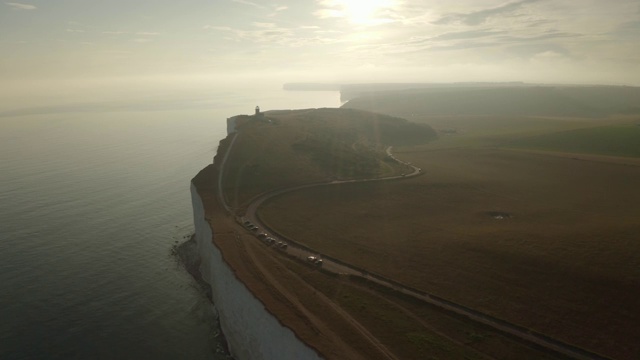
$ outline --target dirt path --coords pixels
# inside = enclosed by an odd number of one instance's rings
[[[410,310],[403,306],[380,295],[376,292],[366,287],[356,285],[360,289],[386,302],[395,307],[414,320],[419,323],[425,328],[442,337],[450,341],[475,353],[479,356],[485,359],[490,360],[497,360],[497,359],[469,346],[466,344],[442,332],[430,324],[426,323],[425,321],[415,314]]]
[[[313,312],[308,310],[298,299],[298,297],[291,293],[287,288],[287,284],[282,284],[278,277],[271,273],[268,268],[262,265],[261,260],[262,257],[255,253],[254,248],[241,244],[249,257],[251,262],[258,268],[271,287],[276,290],[293,306],[308,318],[309,320],[322,335],[330,338],[333,343],[339,343],[345,348],[352,348],[349,344],[345,343],[343,339],[337,336],[331,329],[331,325],[316,316]],[[300,282],[306,286],[309,293],[313,293],[315,298],[325,302],[329,306],[354,328],[359,334],[370,342],[371,346],[379,352],[381,359],[387,359],[398,360],[398,358],[390,351],[374,336],[363,326],[348,313],[323,294],[317,291],[309,285],[295,273],[291,272],[291,276],[297,278]],[[344,354],[344,358],[355,359],[365,359],[354,349],[352,354]]]

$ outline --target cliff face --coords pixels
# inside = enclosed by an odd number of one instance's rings
[[[251,359],[320,359],[317,353],[297,338],[291,330],[283,326],[248,289],[236,276],[234,272],[224,260],[220,251],[213,241],[213,232],[210,224],[205,218],[205,209],[203,201],[196,186],[192,183],[191,190],[196,240],[201,260],[200,269],[203,279],[211,285],[213,301],[218,311],[220,323],[227,340],[232,355],[238,360]]]
[[[236,131],[236,122],[237,116],[235,116],[233,117],[227,118],[227,134],[230,134]]]

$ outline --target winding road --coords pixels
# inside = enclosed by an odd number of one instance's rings
[[[330,182],[307,184],[268,192],[258,197],[248,206],[245,216],[240,222],[247,220],[259,227],[268,231],[271,237],[288,244],[286,251],[290,255],[298,258],[304,262],[308,256],[316,256],[323,259],[322,269],[335,273],[358,276],[370,281],[394,290],[445,310],[465,317],[471,320],[488,326],[498,331],[515,337],[525,342],[545,349],[550,352],[560,354],[573,359],[582,360],[611,360],[602,356],[549,337],[545,335],[488,315],[462,305],[451,302],[434,295],[415,289],[392,280],[356,267],[336,259],[331,258],[292,239],[287,239],[262,223],[256,213],[258,208],[266,201],[280,195],[290,192],[313,187],[365,182],[395,180],[421,175],[423,171],[410,163],[399,160],[392,153],[392,147],[388,146],[386,150],[387,155],[394,160],[413,169],[411,173],[391,177],[350,180],[335,180]],[[222,189],[222,179],[226,161],[238,134],[234,134],[223,160],[218,181],[219,197],[228,213],[232,210],[226,203]]]

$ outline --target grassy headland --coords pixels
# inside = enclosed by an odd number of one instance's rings
[[[420,90],[368,95],[349,102],[346,107],[373,110],[431,125],[439,134],[437,141],[395,148],[396,156],[424,169],[425,176],[392,182],[349,184],[296,191],[269,202],[261,209],[261,216],[274,228],[329,255],[556,338],[617,359],[640,358],[640,306],[636,298],[640,283],[640,222],[640,118],[633,115],[639,89],[617,87],[543,88],[509,90],[501,89],[467,89],[443,92]]]
[[[341,179],[370,178],[405,172],[405,168],[389,158],[385,152],[386,146],[413,145],[426,143],[436,138],[436,132],[427,125],[411,123],[403,119],[352,109],[331,109],[327,108],[287,111],[271,111],[257,117],[246,117],[239,127],[238,136],[225,168],[223,183],[224,191],[232,207],[242,208],[253,197],[269,190],[309,183]]]

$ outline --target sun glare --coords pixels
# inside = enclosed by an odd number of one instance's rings
[[[364,25],[373,25],[392,21],[382,13],[382,10],[392,8],[396,1],[390,0],[333,0],[329,2],[340,10],[346,19],[347,18],[352,23]]]

